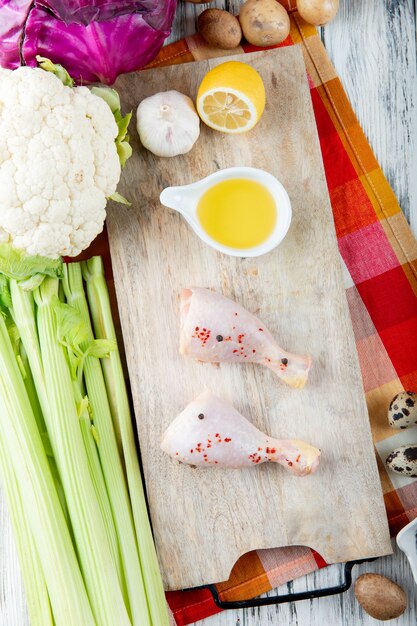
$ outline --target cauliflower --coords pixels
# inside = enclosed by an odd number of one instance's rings
[[[13,71],[0,69],[0,242],[10,243],[30,255],[40,255],[55,259],[61,256],[75,256],[85,249],[103,229],[107,198],[114,194],[121,175],[121,167],[116,144],[119,129],[111,109],[106,102],[85,87],[72,88],[63,84],[54,74],[39,68],[22,67]]]

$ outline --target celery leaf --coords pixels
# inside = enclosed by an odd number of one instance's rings
[[[24,281],[38,274],[45,276],[60,278],[62,275],[62,259],[52,259],[37,255],[28,255],[22,250],[14,248],[9,243],[0,243],[0,273],[5,275],[6,277],[14,279],[18,281]]]
[[[89,400],[87,396],[84,396],[77,406],[77,410],[78,414],[79,417],[84,416],[83,415],[88,417],[89,420],[90,413],[90,409]]]
[[[10,291],[9,282],[7,278],[2,274],[0,274],[0,309],[9,309],[12,305],[12,301]]]
[[[45,275],[38,273],[37,273],[25,280],[19,281],[19,285],[23,290],[28,291],[32,291],[41,285],[45,277]]]
[[[111,351],[117,350],[117,345],[114,340],[106,339],[98,339],[92,341],[89,345],[85,352],[85,356],[100,358],[108,358]]]
[[[89,330],[82,317],[78,311],[73,307],[67,304],[58,301],[55,306],[55,311],[58,328],[58,334],[61,342],[64,342],[67,346],[72,348],[75,352],[79,352],[79,348],[82,343],[89,340]]]
[[[15,355],[17,358],[20,354],[20,343],[21,341],[19,332],[17,327],[11,316],[8,316],[5,320],[10,340]]]

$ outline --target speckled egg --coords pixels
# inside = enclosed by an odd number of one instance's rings
[[[397,448],[387,457],[386,462],[387,467],[392,471],[404,475],[404,476],[417,477],[417,444],[407,444],[409,445],[404,445]]]
[[[411,426],[417,425],[417,394],[411,391],[403,391],[395,396],[390,403],[388,411],[388,421],[390,426],[397,429],[405,429]]]

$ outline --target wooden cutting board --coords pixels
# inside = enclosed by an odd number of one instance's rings
[[[252,132],[237,137],[215,132],[202,125],[200,139],[188,155],[167,159],[157,158],[140,146],[136,131],[132,130],[133,155],[125,169],[119,191],[131,200],[133,206],[110,205],[108,223],[113,267],[152,521],[166,589],[178,589],[227,579],[234,563],[241,555],[253,549],[303,544],[317,550],[328,563],[388,554],[391,547],[352,328],[342,278],[341,267],[304,63],[298,47],[245,55],[244,59],[261,73],[267,92],[267,105],[261,121]],[[178,214],[161,206],[158,199],[163,187],[190,183],[218,169],[238,165],[261,167],[275,175],[284,184],[292,201],[293,221],[285,242],[274,251],[258,259],[236,259],[218,253],[201,242]],[[301,438],[322,449],[321,466],[315,475],[299,479],[273,463],[242,470],[197,469],[175,462],[158,448],[162,433],[185,405],[207,387],[231,403],[260,429],[274,436]],[[311,354],[315,362],[307,388],[294,390],[281,383],[271,371],[256,365],[204,364],[188,361],[179,354],[179,295],[182,287],[206,286],[234,299],[259,316],[288,351]],[[116,83],[125,109],[135,109],[144,97],[172,88],[195,98],[199,83],[208,70],[225,59],[213,60],[158,69],[122,77]]]

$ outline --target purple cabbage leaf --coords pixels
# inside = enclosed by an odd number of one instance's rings
[[[15,69],[21,65],[20,49],[25,25],[32,4],[32,0],[0,0],[0,66],[11,69]]]
[[[62,64],[77,83],[101,82],[107,84],[113,83],[119,74],[137,70],[152,61],[159,51],[170,31],[177,0],[122,0],[118,2],[111,0],[41,0],[33,2],[26,2],[15,0],[0,0],[0,65],[14,69],[22,63],[31,66],[36,66],[36,55],[46,57],[55,63]]]

